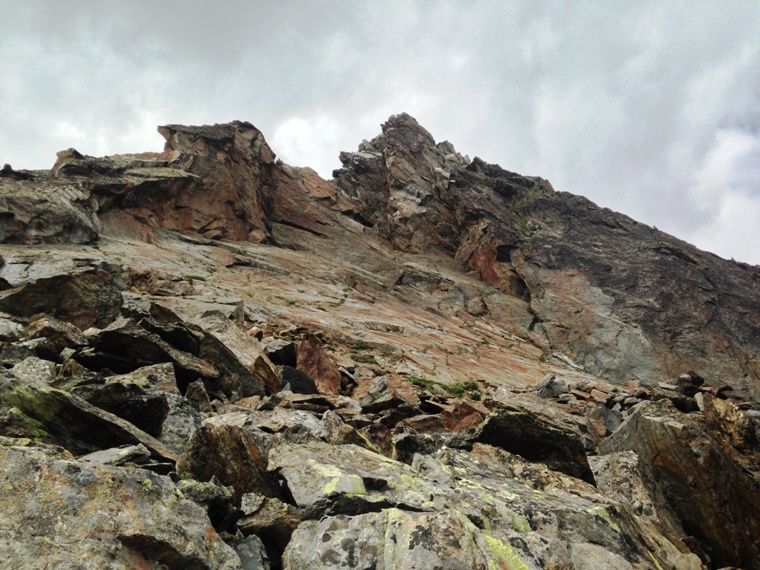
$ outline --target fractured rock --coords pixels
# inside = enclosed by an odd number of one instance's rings
[[[0,293],[0,310],[16,316],[29,318],[39,313],[44,313],[61,320],[69,322],[82,331],[92,326],[105,327],[118,317],[122,302],[121,291],[111,275],[100,269],[89,269],[70,274],[43,278]]]
[[[274,479],[267,471],[268,455],[271,444],[265,434],[252,428],[224,425],[204,425],[195,431],[186,444],[185,450],[177,462],[177,471],[181,477],[208,483],[215,476],[222,484],[234,488],[233,505],[239,506],[244,493],[256,493],[276,498],[281,493]]]
[[[735,459],[736,451],[717,442],[694,417],[679,412],[661,401],[642,405],[629,417],[613,435],[599,446],[602,453],[629,450],[635,451],[659,488],[684,529],[697,539],[717,567],[728,566],[753,567],[760,563],[760,512],[756,507],[760,502],[760,481],[745,471]]]
[[[69,457],[48,452],[40,448],[0,447],[0,555],[0,564],[7,568],[27,567],[90,568],[195,568],[199,570],[233,570],[241,568],[237,555],[217,535],[203,509],[189,501],[181,499],[170,479],[142,469],[76,462]]]

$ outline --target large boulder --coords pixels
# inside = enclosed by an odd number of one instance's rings
[[[731,566],[755,568],[760,566],[760,492],[760,481],[742,466],[742,458],[736,450],[705,429],[705,425],[698,416],[681,413],[666,401],[643,404],[628,418],[614,434],[601,444],[600,452],[607,453],[629,450],[636,452],[683,527],[702,547],[716,567]]]
[[[579,429],[572,421],[568,421],[569,414],[555,410],[544,405],[538,411],[529,401],[516,399],[512,403],[496,402],[494,411],[486,417],[483,423],[476,432],[475,440],[496,446],[518,455],[529,461],[541,462],[551,468],[593,484],[594,478],[586,454],[586,446]]]
[[[234,488],[233,503],[239,507],[243,495],[247,493],[256,493],[272,497],[280,496],[280,492],[275,479],[267,471],[268,455],[271,444],[265,433],[249,428],[245,428],[232,425],[204,425],[195,431],[186,444],[185,450],[177,464],[177,472],[184,478],[191,478],[205,483],[215,477],[224,485]]]
[[[110,568],[126,570],[136,568],[191,568],[199,570],[241,569],[240,560],[233,550],[224,543],[214,530],[204,510],[190,501],[183,499],[169,478],[141,469],[76,462],[69,455],[34,447],[26,448],[0,446],[0,565],[6,568]]]
[[[0,293],[0,311],[20,317],[29,318],[39,313],[44,313],[72,324],[82,331],[93,326],[103,328],[118,318],[122,302],[121,289],[110,274],[97,268],[43,278]]]
[[[307,375],[314,381],[317,391],[321,394],[339,394],[341,385],[341,375],[338,367],[323,349],[319,340],[316,336],[310,335],[307,339],[299,343],[297,349],[297,369]]]
[[[429,513],[412,512],[398,509],[386,509],[379,512],[350,517],[340,515],[303,523],[295,532],[283,557],[284,570],[345,568],[387,570],[409,570],[425,568],[476,570],[483,568],[509,568],[527,570],[540,568],[536,560],[524,559],[507,540],[481,531],[468,519],[456,511]]]
[[[143,444],[155,459],[172,463],[176,462],[177,456],[158,440],[122,418],[103,410],[72,394],[41,384],[24,383],[14,379],[0,379],[0,405],[14,409],[29,419],[30,431],[22,435],[62,446],[73,454],[84,454],[125,444]]]

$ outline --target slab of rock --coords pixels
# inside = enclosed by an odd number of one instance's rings
[[[535,560],[516,549],[506,540],[480,530],[470,520],[456,512],[418,513],[395,509],[386,509],[380,512],[351,517],[345,516],[326,517],[319,521],[308,521],[299,526],[283,556],[284,570],[311,569],[354,568],[384,570],[412,570],[427,568],[474,570],[489,568],[539,569]]]
[[[73,454],[84,454],[125,444],[143,444],[155,459],[174,463],[178,457],[159,441],[130,423],[85,401],[78,397],[63,391],[43,385],[33,384],[24,384],[0,380],[0,404],[13,407],[34,421],[38,427],[38,431],[29,435],[62,446]]]
[[[299,342],[297,352],[297,369],[307,375],[314,380],[317,390],[321,394],[339,394],[341,386],[341,375],[338,367],[327,354],[322,347],[319,340],[316,336],[312,335],[306,340]]]
[[[110,568],[127,570],[133,568],[192,568],[200,570],[241,569],[240,560],[233,550],[223,542],[214,530],[204,510],[190,501],[181,499],[170,479],[142,469],[79,462],[35,447],[24,448],[0,446],[0,539],[0,565],[6,568]]]
[[[589,466],[584,444],[579,436],[562,425],[547,418],[536,415],[524,409],[503,407],[489,414],[477,431],[476,438],[478,442],[490,444],[519,455],[528,460],[542,463],[551,468],[594,484],[593,474]]]
[[[343,513],[354,514],[402,505],[413,510],[421,510],[430,497],[416,489],[417,476],[409,466],[389,459],[360,447],[353,445],[332,446],[322,442],[313,441],[301,445],[281,444],[273,449],[269,458],[269,468],[284,479],[296,505],[304,509],[308,517]]]
[[[82,331],[93,326],[103,328],[118,318],[122,302],[121,290],[111,275],[105,271],[95,268],[56,276],[43,278],[0,293],[0,310],[15,316],[28,318],[40,313],[44,313],[72,324]]]
[[[70,323],[47,315],[41,315],[33,320],[29,325],[25,331],[28,336],[32,338],[44,337],[51,341],[57,352],[59,353],[65,348],[76,348],[88,344],[88,340],[77,327]]]
[[[295,530],[305,519],[303,511],[297,507],[274,498],[269,498],[257,495],[244,495],[242,504],[243,516],[237,524],[243,534],[257,536],[262,538],[272,559],[280,559]]]
[[[239,397],[247,397],[257,395],[273,394],[280,391],[280,380],[275,371],[275,367],[266,355],[259,341],[249,335],[235,323],[226,318],[221,312],[213,311],[204,314],[197,322],[208,335],[202,342],[199,354],[203,357],[212,360],[232,375],[237,376],[239,386],[237,390]]]
[[[184,398],[180,396],[169,394],[165,394],[169,407],[169,411],[163,425],[163,429],[161,434],[157,439],[163,443],[170,450],[177,455],[181,455],[184,450],[185,444],[189,438],[201,425],[201,417],[197,410],[191,406],[189,402]]]
[[[72,392],[86,401],[127,421],[149,434],[156,437],[161,435],[164,421],[169,413],[169,406],[165,395],[158,393],[149,394],[136,384],[126,381],[120,382],[109,382],[101,384],[89,384],[77,387]]]
[[[173,364],[176,378],[183,392],[189,383],[200,378],[212,389],[219,390],[219,372],[214,366],[202,359],[173,347],[157,335],[139,326],[133,319],[123,318],[115,321],[101,331],[97,331],[90,337],[91,347],[79,351],[75,356],[76,360],[93,370],[101,370],[106,367],[115,372],[128,373],[145,366],[169,362]]]

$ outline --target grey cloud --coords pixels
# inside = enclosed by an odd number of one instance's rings
[[[0,160],[21,167],[50,167],[56,150],[78,144],[83,152],[106,153],[158,149],[162,144],[154,125],[167,122],[208,123],[245,118],[262,129],[284,161],[314,166],[325,177],[338,165],[338,151],[354,149],[363,138],[372,138],[389,114],[405,111],[413,115],[439,140],[450,139],[460,151],[523,173],[545,176],[557,189],[578,193],[723,254],[760,264],[760,246],[747,245],[746,236],[732,241],[731,216],[741,210],[741,224],[760,226],[757,153],[748,151],[731,163],[730,183],[720,184],[711,196],[702,174],[728,130],[760,138],[760,6],[756,3],[493,2],[461,3],[388,1],[196,2],[169,0],[161,2],[20,2],[0,0],[0,55],[4,81],[0,97]]]

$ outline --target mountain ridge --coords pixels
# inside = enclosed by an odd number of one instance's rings
[[[695,568],[758,564],[760,522],[751,507],[758,492],[760,420],[760,267],[727,261],[577,196],[555,191],[550,182],[462,156],[447,140],[439,143],[408,114],[390,116],[378,136],[343,154],[331,181],[279,161],[259,130],[246,121],[199,127],[164,125],[164,151],[97,158],[63,150],[51,171],[3,171],[0,177],[0,312],[6,378],[0,390],[0,436],[16,466],[32,462],[20,444],[49,450],[45,462],[80,461],[84,451],[105,452],[107,444],[81,430],[63,431],[47,408],[60,409],[72,424],[100,425],[116,445],[145,446],[150,459],[118,459],[125,465],[173,476],[211,518],[213,529],[239,551],[213,563],[198,549],[146,547],[146,543],[181,544],[183,534],[126,539],[127,552],[157,564],[193,560],[202,568],[233,567],[243,550],[241,535],[261,539],[274,567],[330,567],[332,555],[318,547],[343,552],[320,519],[371,558],[353,526],[360,523],[380,534],[401,520],[404,533],[430,524],[438,533],[416,558],[395,560],[399,568],[436,560],[456,564],[496,561],[518,567],[582,568],[584,556],[601,566]],[[723,484],[706,478],[683,484],[700,464],[721,466]],[[459,559],[441,541],[449,531],[470,536]],[[451,481],[458,467],[474,486],[497,493],[486,499]],[[545,485],[564,499],[531,499],[524,487]],[[308,458],[313,480],[301,480],[298,466]],[[478,470],[480,460],[500,474],[495,480]],[[562,525],[573,519],[584,529],[574,534]],[[730,488],[740,488],[746,502],[725,495]],[[624,485],[640,493],[638,512]],[[258,507],[245,507],[248,494],[260,497]],[[449,511],[449,500],[465,502],[462,511]],[[259,508],[276,520],[255,522]],[[668,444],[674,447],[667,463],[660,459]],[[29,544],[18,533],[9,544]],[[424,487],[431,504],[414,494]],[[47,445],[78,457],[58,456]],[[31,560],[44,557],[28,545]],[[104,545],[114,537],[101,528]]]

